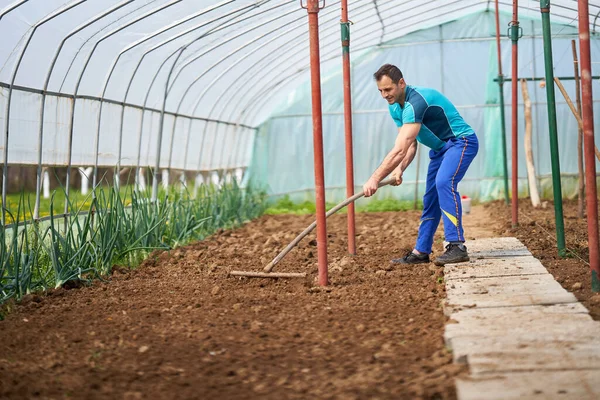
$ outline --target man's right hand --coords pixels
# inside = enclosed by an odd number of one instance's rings
[[[363,192],[365,197],[369,197],[373,195],[377,191],[379,182],[375,180],[375,179],[371,177],[363,186]]]

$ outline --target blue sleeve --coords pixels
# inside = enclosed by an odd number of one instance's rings
[[[406,102],[404,107],[403,114],[403,121],[406,123],[422,123],[425,112],[427,108],[427,104],[423,101],[423,102],[418,101],[413,103]]]
[[[403,114],[403,119],[404,123],[422,123],[426,111],[428,107],[428,104],[423,95],[416,90],[411,92],[410,100],[405,103]]]
[[[391,114],[392,118],[394,121],[397,127],[402,127],[403,123],[401,119],[400,119],[392,113]]]

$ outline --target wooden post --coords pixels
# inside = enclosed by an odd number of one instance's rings
[[[536,182],[536,177],[533,154],[532,147],[532,127],[531,104],[530,97],[528,92],[527,81],[521,78],[522,95],[524,102],[525,133],[524,142],[524,147],[526,155],[526,162],[529,186],[531,200],[533,207],[538,208],[541,204]]]

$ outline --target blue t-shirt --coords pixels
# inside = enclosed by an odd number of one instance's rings
[[[416,140],[436,151],[441,150],[449,139],[456,137],[461,137],[474,134],[473,130],[462,118],[455,107],[446,97],[436,90],[432,89],[412,86],[407,86],[404,107],[397,103],[389,105],[389,111],[397,126],[400,127],[406,123],[421,123],[421,127]]]

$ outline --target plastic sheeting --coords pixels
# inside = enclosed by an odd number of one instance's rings
[[[354,158],[355,182],[359,190],[393,145],[397,130],[387,110],[387,104],[379,95],[372,75],[384,62],[399,65],[408,84],[437,88],[452,100],[464,118],[477,132],[480,144],[480,151],[459,187],[462,193],[481,200],[502,198],[504,189],[498,83],[493,81],[497,76],[497,59],[494,12],[477,12],[457,20],[416,32],[386,43],[352,60]],[[314,185],[310,86],[306,83],[290,93],[276,114],[259,128],[250,175],[255,183],[267,187],[272,195],[290,194],[294,199],[312,198]],[[323,122],[325,161],[325,179],[328,201],[337,201],[345,198],[345,165],[342,79],[339,65],[323,72]],[[548,196],[551,190],[551,174],[546,97],[545,89],[539,88],[539,82],[529,82],[533,119],[533,146],[539,184]],[[577,124],[561,95],[557,89],[557,112],[561,170],[564,175],[563,195],[570,196],[576,194],[576,185],[571,177],[577,175]],[[519,40],[520,77],[544,77],[544,63],[540,21],[521,17],[524,37]],[[555,77],[573,77],[571,41],[578,38],[576,20],[569,24],[552,23]],[[419,154],[404,175],[404,184],[398,188],[386,188],[378,192],[378,196],[412,199],[423,194],[428,161],[428,149],[420,145]],[[527,194],[525,158],[522,145],[524,132],[523,109],[519,84],[519,164],[520,194]],[[510,82],[504,84],[506,108],[509,175],[511,150],[510,129]],[[511,42],[505,36],[502,40],[502,57],[504,75],[510,74]],[[599,37],[595,33],[592,38],[592,57],[600,51]],[[571,97],[575,99],[574,81],[563,81]],[[506,27],[511,18],[510,14],[502,12],[500,25]],[[593,64],[593,75],[600,75],[598,64]],[[597,93],[599,81],[594,79],[593,88]],[[594,102],[595,113],[600,112],[599,104]]]
[[[17,164],[131,166],[135,165],[192,170],[209,170],[247,166],[253,145],[254,127],[271,116],[273,109],[292,99],[289,95],[308,75],[308,31],[306,13],[299,0],[0,0],[0,122],[4,132],[0,141],[2,162]],[[393,45],[439,37],[435,30],[423,30],[494,6],[490,0],[349,0],[353,59],[364,53],[369,57],[377,57],[372,49],[383,44]],[[338,71],[341,53],[339,31],[340,2],[326,0],[319,15],[323,71]],[[437,44],[431,43],[402,49],[418,57],[426,46],[433,50],[418,69],[432,80],[423,80],[414,70],[411,79],[436,87],[444,83],[455,96],[461,94],[452,88],[455,81],[440,77]],[[556,22],[571,23],[576,19],[576,2],[572,0],[552,1],[552,17]],[[355,93],[362,110],[382,108],[365,88],[371,85],[359,75],[356,84],[362,91]],[[481,27],[457,23],[462,36],[456,36],[451,22],[443,35],[447,38],[472,37]],[[521,15],[539,15],[538,1],[521,1]],[[600,2],[590,1],[590,29],[595,30]],[[326,100],[340,105],[340,96],[326,96]],[[512,2],[500,1],[501,9],[510,10]],[[333,94],[339,92],[341,87],[332,87]],[[446,52],[453,50],[445,43]]]

